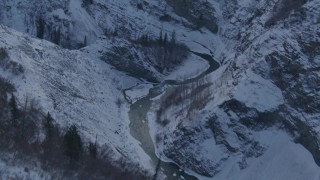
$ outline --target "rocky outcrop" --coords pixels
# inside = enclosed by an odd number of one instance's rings
[[[216,33],[218,32],[218,24],[217,19],[215,16],[215,11],[211,4],[206,1],[181,0],[166,0],[166,1],[174,10],[176,14],[185,18],[191,22],[194,26],[194,28],[198,29],[202,27],[204,27],[208,28],[211,32]]]

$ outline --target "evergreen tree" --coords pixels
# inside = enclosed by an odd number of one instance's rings
[[[60,42],[61,34],[60,29],[56,29],[58,30],[53,31],[52,36],[52,42],[58,45],[60,44]]]
[[[44,130],[45,128],[46,138],[48,139],[52,139],[53,137],[54,130],[53,119],[49,112],[48,112],[46,117],[45,118],[43,122]]]
[[[37,37],[41,39],[45,38],[44,37],[45,26],[45,22],[43,18],[41,17],[39,17],[36,22],[37,32]]]
[[[163,45],[166,47],[168,41],[168,37],[166,32],[165,34],[163,42]]]
[[[15,126],[17,126],[17,121],[19,117],[19,109],[17,108],[16,99],[15,101],[15,97],[13,94],[10,99],[9,104],[11,115],[12,124]]]
[[[87,36],[85,36],[84,41],[83,45],[84,43],[84,47],[87,46]]]
[[[163,43],[163,34],[161,29],[158,42],[161,47]]]
[[[67,157],[68,156],[70,160],[70,163],[79,159],[82,151],[82,143],[80,135],[79,136],[77,128],[75,125],[71,125],[68,129],[66,133],[63,138],[64,151]]]
[[[148,46],[150,42],[149,36],[147,34],[146,36],[146,46]]]
[[[176,33],[174,29],[171,36],[171,42],[170,40],[171,45],[175,45],[176,43]]]
[[[166,32],[164,38],[164,43],[167,43],[168,41],[168,36]]]
[[[97,144],[95,143],[90,142],[88,148],[90,155],[94,158],[96,158],[97,154]]]

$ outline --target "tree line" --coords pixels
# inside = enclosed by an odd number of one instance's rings
[[[75,125],[71,125],[64,131],[57,125],[54,119],[49,112],[44,114],[35,100],[26,98],[23,103],[18,102],[14,94],[15,90],[14,86],[6,79],[0,78],[0,151],[10,153],[14,152],[15,156],[14,158],[25,157],[31,158],[40,163],[40,168],[54,174],[58,171],[62,177],[76,177],[76,179],[148,179],[148,175],[135,164],[128,162],[122,158],[117,161],[111,162],[112,154],[104,154],[104,150],[100,148],[96,142],[90,142],[86,143],[82,140],[79,128]],[[41,134],[45,135],[41,139]]]
[[[176,37],[176,32],[172,31],[170,38],[167,32],[163,33],[163,31],[161,30],[158,38],[155,38],[146,34],[141,35],[136,41],[136,43],[141,45],[142,52],[143,52],[146,57],[147,55],[147,57],[151,55],[154,62],[153,63],[158,71],[163,72],[166,70],[169,70],[180,64],[182,61],[186,59],[189,54],[189,50],[187,46],[181,43],[177,42]]]

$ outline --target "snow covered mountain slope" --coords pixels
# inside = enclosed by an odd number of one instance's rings
[[[319,179],[319,133],[318,129],[320,116],[319,111],[319,55],[319,18],[314,17],[319,11],[320,5],[317,1],[299,2],[286,12],[282,12],[285,7],[280,7],[287,2],[226,1],[220,4],[221,13],[218,17],[220,30],[219,34],[230,46],[235,45],[230,49],[218,49],[220,44],[211,46],[214,51],[215,57],[223,63],[220,69],[210,75],[204,81],[209,87],[211,94],[209,98],[203,89],[205,99],[195,104],[197,97],[192,97],[194,88],[188,87],[192,101],[177,98],[173,100],[172,108],[163,108],[163,105],[169,105],[173,96],[184,97],[183,92],[178,88],[155,103],[154,110],[149,119],[154,120],[153,125],[154,141],[158,141],[157,148],[159,156],[172,160],[183,166],[203,175],[219,179],[238,179],[240,174],[241,179],[260,179],[262,174],[246,171],[256,166],[252,159],[266,163],[268,167],[268,178],[274,179],[299,178],[302,172],[314,169],[310,179]],[[284,138],[289,143],[293,142],[302,144],[306,149],[302,151],[290,152],[294,149],[299,149],[300,145],[296,144],[287,150],[286,154],[292,154],[291,161],[311,153],[314,159],[309,159],[312,167],[308,167],[300,172],[301,168],[289,161],[286,167],[273,166],[269,163],[280,164],[285,160],[278,158],[268,162],[263,159],[268,152],[273,151],[280,152],[285,148],[278,145],[272,135],[268,135],[269,142],[262,141],[260,133],[266,130],[274,132],[276,128],[278,132],[285,131],[290,135]],[[200,103],[206,99],[210,99],[204,106]],[[217,6],[217,1],[210,2]],[[286,172],[297,172],[297,174],[285,173]],[[280,13],[289,13],[284,16]],[[301,162],[304,158],[295,161]],[[206,131],[211,128],[211,132]]]
[[[0,27],[0,47],[8,51],[9,59],[5,63],[11,65],[1,67],[1,76],[10,79],[17,88],[18,97],[21,102],[27,96],[37,98],[44,110],[51,112],[62,127],[75,123],[79,126],[84,137],[92,141],[97,134],[99,144],[109,146],[117,153],[117,157],[124,156],[130,161],[139,162],[143,168],[149,169],[153,174],[157,164],[155,155],[164,162],[173,162],[190,174],[200,179],[320,179],[320,149],[320,73],[320,4],[318,0],[264,0],[260,1],[252,0],[201,0],[195,1],[145,0],[100,0],[88,1],[72,0],[48,1],[2,0],[0,4],[0,23],[5,24]],[[175,32],[177,42],[184,43],[192,52],[182,66],[166,70],[159,70],[153,54],[137,43],[139,38],[146,37],[153,39],[159,39],[161,32],[169,36]],[[194,53],[201,53],[202,57],[209,56],[221,64],[218,69],[202,77],[181,83],[185,79],[196,77],[207,69],[208,63]],[[138,126],[133,126],[128,112],[138,105],[141,109],[136,116],[146,116]],[[173,168],[172,177],[166,172],[169,168],[160,165],[160,179],[166,175],[168,179],[176,177],[180,170]],[[34,36],[48,40],[60,46],[55,45],[46,41],[33,38]],[[142,131],[142,139],[137,138]],[[69,48],[78,50],[67,50],[63,48]],[[168,80],[161,83],[153,82]],[[150,149],[156,153],[149,153]]]
[[[26,97],[36,99],[44,110],[52,113],[57,122],[64,128],[71,124],[76,124],[87,141],[94,141],[97,136],[100,145],[108,144],[119,154],[117,155],[140,160],[144,153],[139,149],[137,141],[131,137],[128,131],[128,118],[126,113],[120,113],[127,111],[127,107],[121,103],[123,102],[121,91],[118,89],[121,85],[123,76],[128,80],[124,75],[113,73],[107,64],[99,60],[89,58],[84,52],[65,50],[51,43],[42,40],[34,39],[1,25],[0,37],[1,47],[5,49],[9,57],[4,64],[17,64],[17,66],[5,66],[1,67],[1,76],[10,80],[16,87],[18,92],[17,96],[20,102],[23,102]],[[15,67],[21,67],[22,71],[16,72]],[[147,158],[145,163],[148,163]]]

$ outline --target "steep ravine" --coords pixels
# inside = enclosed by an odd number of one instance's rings
[[[156,180],[157,178],[159,168],[166,176],[166,179],[177,179],[177,177],[182,177],[186,179],[197,179],[196,177],[189,175],[176,164],[167,162],[161,161],[161,157],[157,157],[155,153],[155,148],[151,136],[150,136],[148,123],[147,114],[152,104],[152,99],[166,92],[167,88],[162,88],[168,85],[179,85],[191,83],[203,77],[219,68],[219,63],[214,60],[211,55],[207,54],[203,54],[195,52],[192,52],[196,55],[204,59],[209,63],[210,67],[202,73],[197,76],[193,78],[182,81],[171,80],[167,80],[161,83],[156,85],[150,90],[148,95],[144,97],[132,104],[131,104],[129,113],[130,123],[130,132],[133,137],[140,141],[142,149],[149,155],[152,160],[152,162],[156,168],[156,173],[154,177]],[[126,97],[125,91],[123,91],[124,96]]]

